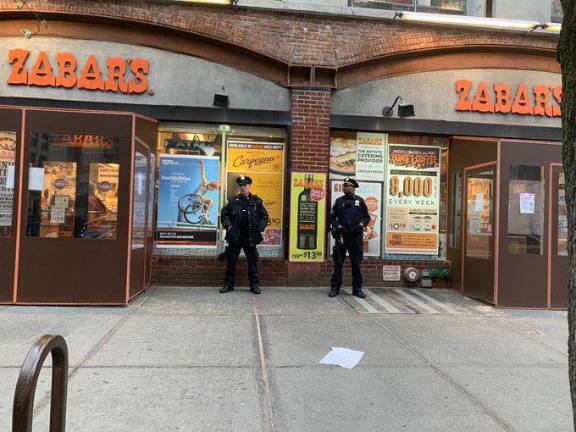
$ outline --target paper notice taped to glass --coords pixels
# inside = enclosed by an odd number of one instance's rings
[[[346,348],[336,347],[332,347],[332,350],[325,356],[320,360],[320,364],[333,365],[340,366],[347,369],[351,369],[355,367],[360,361],[364,355],[364,352],[360,351],[353,350]]]
[[[534,214],[535,206],[535,194],[529,193],[520,193],[520,213],[523,214]]]
[[[15,175],[15,166],[10,164],[7,168],[6,187],[6,189],[14,189]]]
[[[44,184],[44,168],[31,167],[29,170],[29,191],[42,191]]]

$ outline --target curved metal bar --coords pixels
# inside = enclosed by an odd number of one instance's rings
[[[68,350],[66,342],[62,336],[44,335],[34,344],[27,355],[21,368],[17,382],[14,399],[12,428],[13,432],[32,432],[34,400],[38,378],[47,355],[52,353],[52,375],[50,421],[50,432],[65,432],[68,373]]]

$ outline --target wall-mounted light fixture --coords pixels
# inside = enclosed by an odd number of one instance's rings
[[[415,117],[414,105],[405,103],[399,95],[391,106],[387,106],[383,108],[382,113],[384,117],[392,117],[394,108],[399,101],[398,108],[398,117],[402,118],[411,117]]]
[[[553,23],[543,23],[536,21],[531,21],[491,18],[442,14],[438,14],[404,11],[397,11],[392,20],[393,22],[398,20],[429,24],[433,24],[490,29],[532,32],[538,30],[545,33],[559,33],[561,29],[561,24]]]
[[[222,86],[221,92],[219,95],[218,93],[214,94],[213,106],[215,107],[224,108],[228,108],[229,104],[229,99],[227,94],[226,96],[225,86]]]

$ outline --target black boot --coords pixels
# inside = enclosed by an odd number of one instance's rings
[[[234,290],[233,286],[227,283],[225,283],[223,287],[220,289],[220,293],[225,293],[230,292]]]
[[[355,296],[363,299],[367,297],[365,293],[363,292],[361,288],[353,290],[353,295]]]
[[[332,287],[328,295],[330,297],[335,297],[339,295],[339,289],[337,288]]]
[[[250,288],[250,292],[257,295],[261,293],[261,290],[258,284],[257,284]]]

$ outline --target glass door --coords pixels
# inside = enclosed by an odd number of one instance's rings
[[[550,236],[551,246],[549,250],[549,281],[548,308],[561,308],[563,309],[568,307],[568,281],[569,269],[568,246],[568,228],[567,211],[565,199],[565,178],[561,165],[553,164],[550,169],[551,187],[550,193],[551,211]]]
[[[492,303],[494,302],[494,265],[495,261],[494,220],[495,198],[496,194],[495,183],[496,165],[492,163],[465,169],[464,214],[463,238],[462,279],[462,291],[468,295]]]

